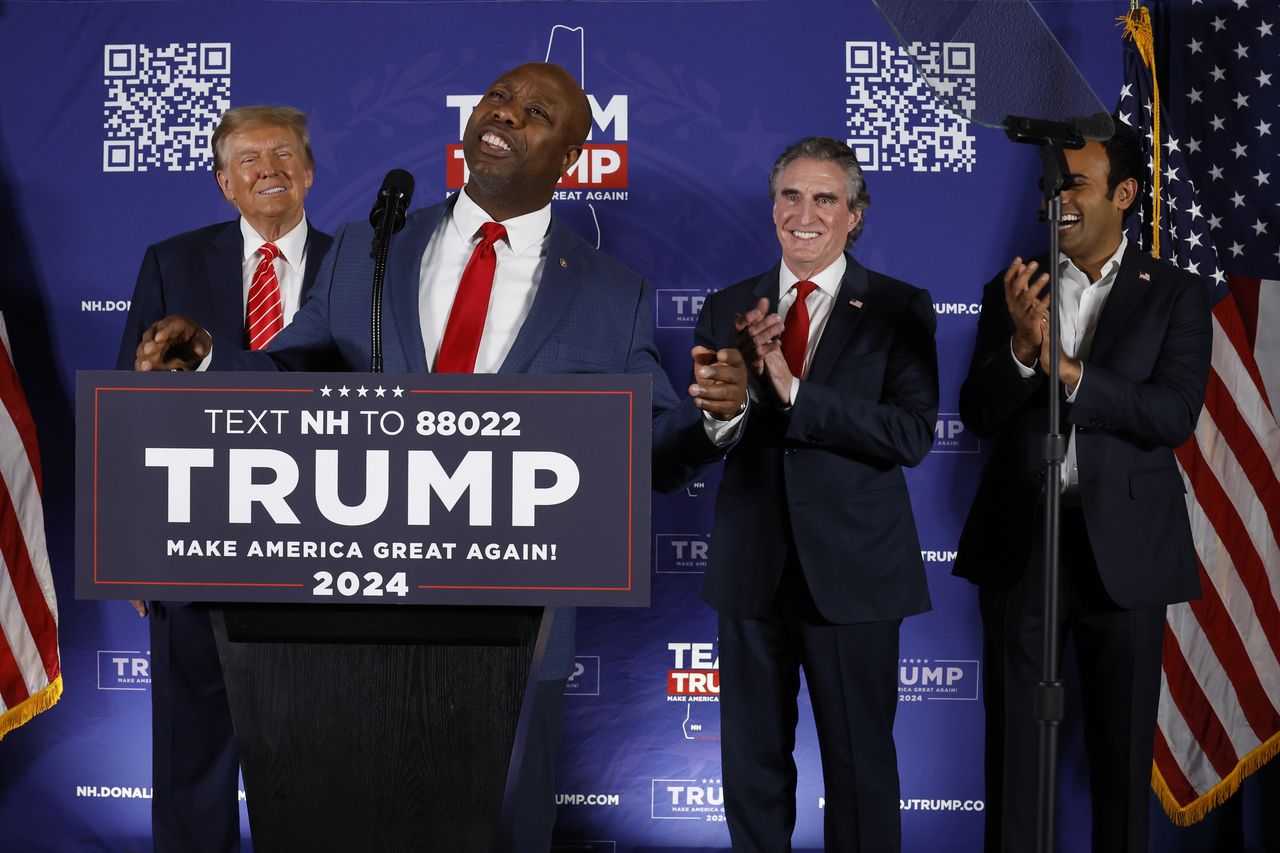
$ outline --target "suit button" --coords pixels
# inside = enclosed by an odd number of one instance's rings
[[[795,454],[795,448],[789,447],[784,449],[784,456],[790,456]]]

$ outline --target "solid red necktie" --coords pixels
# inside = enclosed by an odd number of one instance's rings
[[[811,281],[803,280],[796,283],[793,288],[796,292],[796,298],[789,309],[784,321],[784,329],[781,339],[781,349],[793,376],[802,379],[808,345],[810,321],[809,312],[806,302],[808,295],[816,289],[817,285]]]
[[[505,227],[499,223],[487,222],[480,226],[481,239],[474,251],[464,271],[454,299],[437,358],[435,371],[439,373],[473,373],[493,285],[496,266],[496,255],[494,244],[507,236]]]
[[[273,261],[282,254],[275,244],[268,242],[262,245],[258,251],[262,258],[255,271],[249,291],[246,312],[246,326],[250,350],[266,349],[272,338],[283,329],[283,309],[279,284]]]

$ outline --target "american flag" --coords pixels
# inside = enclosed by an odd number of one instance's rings
[[[1280,296],[1280,229],[1274,200],[1280,192],[1280,122],[1272,123],[1280,112],[1278,62],[1280,12],[1265,0],[1196,0],[1166,11],[1153,36],[1148,10],[1137,6],[1125,20],[1125,82],[1116,112],[1147,138],[1147,153],[1159,167],[1158,212],[1148,197],[1137,238],[1150,250],[1155,221],[1160,257],[1201,275],[1213,298],[1214,343],[1207,396],[1193,437],[1178,450],[1200,569],[1202,599],[1167,609],[1162,676],[1152,785],[1174,823],[1191,825],[1236,791],[1245,777],[1280,751],[1280,431],[1255,353],[1259,304]],[[1149,58],[1168,64],[1167,76],[1157,64],[1155,80],[1164,84],[1156,98]]]
[[[3,319],[0,315],[0,738],[57,702],[63,692],[58,643],[57,606],[46,549],[41,492],[41,473],[35,427],[13,364]]]

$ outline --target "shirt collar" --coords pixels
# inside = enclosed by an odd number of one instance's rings
[[[847,267],[847,258],[842,252],[833,263],[809,279],[823,292],[834,299],[838,293],[840,285]],[[780,266],[779,285],[779,298],[786,294],[800,279],[791,271],[784,261]]]
[[[273,241],[284,260],[294,267],[298,265],[304,252],[308,233],[308,224],[305,214],[292,230]],[[259,235],[243,216],[239,219],[243,242],[244,261],[248,261],[256,255],[260,247],[268,241]]]
[[[1086,286],[1090,284],[1101,285],[1109,284],[1114,278],[1119,269],[1124,254],[1128,246],[1127,235],[1122,233],[1122,239],[1117,249],[1103,265],[1100,269],[1100,275],[1097,282],[1090,283],[1086,274],[1077,267],[1074,262],[1063,253],[1059,252],[1059,267],[1064,270],[1068,268],[1075,270],[1080,280],[1084,282]]]
[[[545,238],[551,222],[551,207],[549,203],[544,207],[529,213],[508,219],[501,223],[507,230],[507,242],[514,254],[518,255]],[[457,200],[453,207],[451,221],[459,236],[468,244],[473,241],[482,224],[493,221],[492,217],[470,198],[464,187],[457,195]]]

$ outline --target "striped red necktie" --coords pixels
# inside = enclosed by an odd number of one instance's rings
[[[275,244],[267,242],[258,250],[262,258],[255,271],[249,291],[246,312],[247,339],[251,350],[265,349],[275,335],[283,329],[284,319],[280,288],[273,261],[282,254]]]

